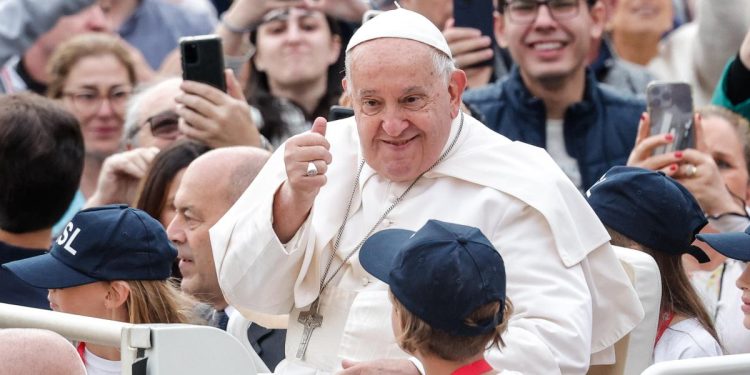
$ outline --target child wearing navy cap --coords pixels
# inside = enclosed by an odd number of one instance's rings
[[[389,285],[393,304],[392,321],[394,332],[401,348],[413,355],[421,362],[427,375],[452,374],[458,375],[512,373],[493,369],[484,358],[484,352],[491,345],[504,346],[501,335],[507,328],[508,319],[512,313],[512,305],[505,295],[505,270],[502,257],[485,236],[477,228],[431,220],[416,232],[398,229],[384,230],[375,234],[365,242],[359,254],[360,262],[366,271]]]
[[[642,251],[654,257],[660,271],[662,290],[659,321],[653,355],[654,362],[723,355],[723,351],[714,324],[688,279],[681,261],[682,254],[689,254],[702,263],[708,262],[709,258],[702,250],[692,245],[696,235],[707,223],[704,213],[692,194],[678,182],[662,173],[639,168],[618,166],[609,170],[586,194],[589,203],[612,237],[611,244]]]
[[[177,254],[160,223],[142,211],[124,206],[112,205],[80,211],[65,228],[46,254],[2,265],[25,282],[35,287],[49,289],[48,299],[52,310],[130,323],[189,323],[194,320],[192,316],[193,301],[181,293],[169,280],[172,264]],[[108,374],[119,374],[121,370],[119,348],[91,344],[80,342],[78,348],[89,375]]]

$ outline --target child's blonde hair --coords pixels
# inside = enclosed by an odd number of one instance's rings
[[[433,355],[448,361],[461,361],[472,357],[493,346],[500,348],[505,346],[501,336],[507,329],[509,318],[513,311],[512,302],[506,297],[503,307],[502,319],[493,331],[478,336],[461,336],[448,333],[438,328],[434,328],[407,310],[393,295],[389,293],[397,316],[396,321],[401,329],[401,333],[396,339],[400,347],[410,353],[419,352],[423,354]],[[477,326],[480,322],[489,320],[496,316],[500,308],[500,302],[493,302],[480,307],[468,316],[464,323],[470,326]]]
[[[196,303],[192,298],[181,292],[172,280],[127,280],[130,289],[130,293],[125,304],[129,314],[129,322],[135,324],[158,323],[194,323],[198,321],[193,311]]]

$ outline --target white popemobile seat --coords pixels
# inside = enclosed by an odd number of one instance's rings
[[[267,370],[264,365],[260,370],[254,364],[262,362],[254,351],[248,351],[236,338],[221,330],[213,327],[179,324],[131,324],[0,303],[0,328],[36,328],[54,331],[71,340],[82,341],[121,348],[122,375],[155,375],[174,374],[187,375],[210,374],[233,374],[254,375],[261,371]]]
[[[640,251],[621,247],[613,246],[615,252],[631,282],[641,302],[645,314],[643,319],[629,334],[615,344],[616,363],[612,365],[606,365],[592,366],[589,371],[590,375],[638,375],[652,364],[652,357],[658,321],[661,297],[661,280],[658,267],[654,259],[647,254]]]

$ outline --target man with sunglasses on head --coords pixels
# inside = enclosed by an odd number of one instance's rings
[[[128,150],[138,147],[156,147],[163,149],[169,146],[178,138],[182,136],[204,143],[213,148],[228,146],[245,145],[268,148],[268,143],[257,130],[256,123],[261,120],[258,112],[247,104],[239,84],[231,73],[227,70],[226,75],[228,93],[224,93],[219,90],[202,83],[188,82],[176,77],[167,79],[139,89],[132,97],[128,104],[125,117],[123,147]]]
[[[495,32],[501,45],[508,48],[516,64],[507,79],[466,93],[463,98],[465,103],[485,117],[485,124],[495,131],[509,138],[545,148],[561,168],[580,190],[587,189],[612,166],[624,165],[633,146],[640,115],[645,109],[645,102],[634,97],[627,97],[611,88],[597,82],[595,75],[586,67],[592,39],[599,38],[604,30],[605,10],[600,0],[498,0],[495,22]]]

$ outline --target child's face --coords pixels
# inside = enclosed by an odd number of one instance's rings
[[[98,281],[94,283],[61,289],[48,289],[48,298],[51,310],[62,312],[85,316],[101,318],[108,318],[105,302],[106,297],[109,291],[109,282]]]
[[[743,322],[744,326],[748,329],[750,329],[750,267],[745,263],[745,269],[736,282],[737,287],[742,290],[742,301],[741,308],[745,316]]]

